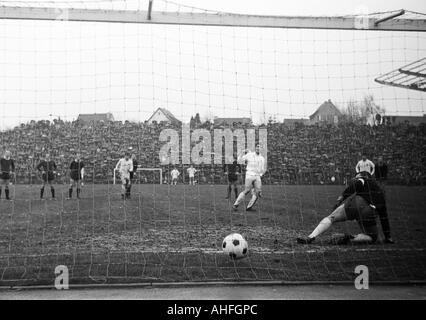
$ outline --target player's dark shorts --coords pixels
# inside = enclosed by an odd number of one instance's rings
[[[42,178],[44,182],[49,182],[54,180],[54,176],[53,172],[47,172],[49,173],[44,173],[42,174]]]
[[[72,180],[78,182],[80,179],[81,181],[81,178],[79,174],[71,174],[70,177]]]
[[[3,180],[10,180],[10,173],[6,172],[2,172],[0,175],[0,179]]]
[[[346,215],[348,220],[356,220],[359,224],[362,230],[362,232],[372,237],[375,242],[378,236],[378,232],[376,220],[376,213],[375,209],[370,206],[361,196],[356,195],[352,195],[344,201],[344,206]]]
[[[233,183],[237,182],[238,178],[238,176],[236,175],[228,175],[228,181],[229,183]]]

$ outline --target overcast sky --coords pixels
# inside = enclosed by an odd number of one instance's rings
[[[0,20],[0,128],[4,129],[26,121],[59,117],[72,121],[81,113],[93,113],[112,112],[117,120],[146,120],[157,107],[165,107],[185,122],[198,111],[202,117],[224,116],[241,117],[251,116],[256,122],[272,116],[281,122],[284,118],[307,117],[324,101],[330,99],[341,108],[351,99],[361,99],[365,95],[373,94],[377,103],[389,114],[420,115],[426,113],[424,93],[379,85],[373,78],[426,56],[426,33],[310,30],[150,25],[48,21]],[[338,1],[270,1],[175,0],[180,3],[213,10],[253,14],[296,15],[356,14],[363,5],[370,12],[395,10],[403,8],[426,13],[426,1],[367,1]],[[154,10],[164,8],[164,2],[154,0]],[[167,4],[167,10],[174,10],[173,5]]]

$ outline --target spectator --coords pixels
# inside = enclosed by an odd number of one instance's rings
[[[373,127],[352,123],[333,125],[308,125],[298,124],[292,127],[279,123],[270,122],[265,127],[268,133],[268,171],[265,176],[264,183],[277,184],[300,184],[331,183],[330,178],[333,174],[338,181],[344,182],[346,175],[353,176],[353,166],[358,160],[356,156],[360,150],[368,150],[372,154],[381,155],[385,164],[392,160],[392,167],[388,168],[387,177],[389,183],[420,184],[425,183],[426,149],[426,125],[415,126],[407,124]],[[0,133],[3,150],[10,150],[14,156],[16,171],[16,183],[32,184],[41,182],[34,167],[39,163],[43,154],[50,150],[52,158],[56,161],[59,176],[55,183],[66,183],[68,163],[75,153],[80,153],[86,169],[86,183],[108,183],[112,181],[113,168],[123,152],[131,148],[138,156],[138,162],[144,167],[158,168],[160,165],[158,157],[159,151],[163,144],[157,139],[163,129],[170,128],[178,131],[182,129],[166,123],[104,122],[95,122],[86,124],[62,121],[33,121]],[[223,183],[223,164],[201,165],[197,169],[199,173],[199,183]],[[201,123],[195,128],[213,129],[222,128],[211,124]],[[257,129],[252,125],[238,124],[233,129]],[[163,177],[169,177],[172,167],[164,166]],[[153,177],[148,177],[148,182],[154,182]],[[122,141],[130,142],[123,145]]]

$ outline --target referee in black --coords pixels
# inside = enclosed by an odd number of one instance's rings
[[[223,170],[226,175],[227,175],[228,179],[228,190],[227,194],[226,199],[230,199],[231,195],[231,190],[233,186],[235,196],[235,200],[237,198],[239,193],[238,190],[238,184],[237,186],[238,181],[238,177],[241,173],[241,167],[237,162],[235,159],[232,164],[226,164],[223,166]]]

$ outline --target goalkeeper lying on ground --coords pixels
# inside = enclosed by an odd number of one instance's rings
[[[334,223],[355,220],[357,221],[361,229],[361,233],[357,235],[345,235],[339,239],[333,239],[336,244],[361,243],[374,243],[378,238],[378,230],[376,222],[376,216],[379,216],[386,243],[393,243],[391,237],[384,192],[368,172],[361,172],[352,180],[339,198],[330,215],[322,220],[313,232],[307,237],[301,237],[297,238],[297,242],[301,244],[310,244],[320,235],[330,228]]]

